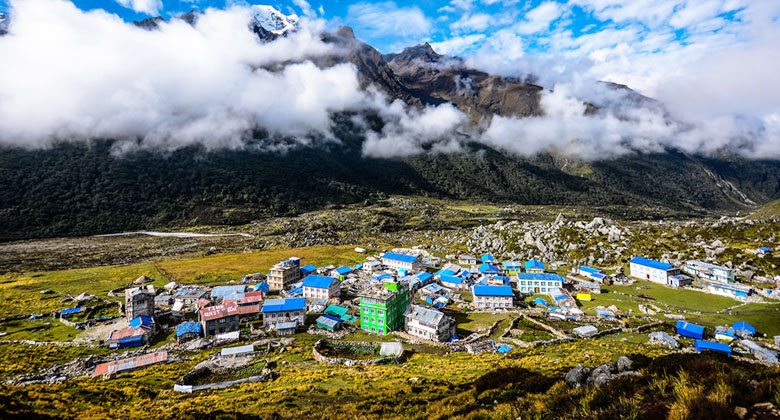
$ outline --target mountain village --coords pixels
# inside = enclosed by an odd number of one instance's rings
[[[689,290],[732,298],[736,306],[780,297],[780,276],[773,278],[774,286],[759,288],[739,281],[732,268],[692,259],[679,266],[638,256],[631,258],[624,266],[600,268],[582,265],[565,271],[537,259],[499,261],[490,254],[435,257],[420,248],[401,248],[370,255],[361,247],[353,252],[366,255],[364,262],[353,265],[317,267],[293,256],[277,263],[266,273],[253,273],[214,287],[173,283],[155,289],[154,280],[143,275],[128,286],[110,291],[109,296],[124,296],[120,317],[93,316],[111,302],[86,294],[73,299],[81,304],[54,314],[58,320],[85,330],[91,345],[115,350],[125,357],[82,364],[80,373],[106,377],[175,359],[176,352],[222,348],[194,372],[231,369],[291,342],[298,333],[319,337],[312,350],[318,362],[350,365],[400,362],[404,353],[403,343],[423,344],[448,351],[509,353],[516,347],[539,346],[595,338],[626,331],[646,333],[648,342],[685,352],[716,351],[747,358],[763,364],[777,364],[780,336],[768,336],[744,320],[709,329],[686,320],[685,314],[675,313],[649,301],[639,305],[639,312],[614,305],[599,305],[604,285],[638,286],[648,282],[673,290]],[[458,327],[463,315],[509,313],[512,321],[501,330],[497,320],[484,331],[459,336]],[[255,375],[218,383],[192,385],[184,377],[174,388],[184,393],[250,381],[270,380],[274,373],[266,367]],[[175,334],[175,343],[149,350],[157,335]],[[60,372],[50,377],[22,378],[21,383],[61,381],[68,377]],[[575,369],[569,382],[573,386],[594,382]],[[762,246],[752,252],[767,256],[780,250]],[[605,383],[618,372],[609,373],[595,384]],[[595,316],[586,314],[582,305],[595,309]],[[340,341],[347,337],[363,337],[365,341]]]

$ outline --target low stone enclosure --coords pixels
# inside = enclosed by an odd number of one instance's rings
[[[250,368],[253,363],[258,363],[253,354],[248,356],[235,357],[228,359],[222,359],[215,354],[212,358],[200,363],[192,370],[181,377],[174,386],[174,392],[191,393],[203,390],[214,389],[224,389],[241,383],[258,382],[264,382],[272,380],[278,375],[269,368],[274,364],[267,359],[262,361],[263,367],[259,370],[258,374],[229,380],[204,383],[198,383],[204,378],[209,378],[212,374],[223,372],[238,373],[245,369]]]
[[[380,364],[401,363],[404,356],[403,353],[397,356],[389,357],[384,357],[379,355],[379,348],[382,343],[375,342],[333,341],[319,339],[313,347],[313,355],[316,360],[321,363],[334,364],[339,364],[347,366],[366,366]],[[371,355],[375,354],[377,358],[363,359],[355,359],[344,357],[337,357],[323,354],[323,352],[334,351],[344,351],[344,349],[348,349],[347,351],[357,354]]]

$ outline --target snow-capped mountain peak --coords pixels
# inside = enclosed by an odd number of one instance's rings
[[[275,35],[281,35],[289,31],[294,30],[298,22],[299,18],[296,14],[284,15],[283,13],[271,6],[265,5],[255,5],[251,7],[254,24]]]

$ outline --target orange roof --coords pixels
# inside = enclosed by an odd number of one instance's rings
[[[162,351],[160,352],[152,353],[127,359],[99,364],[95,369],[94,376],[98,376],[115,373],[119,373],[123,371],[146,366],[166,361],[167,359],[167,351]]]
[[[131,327],[120,330],[116,330],[111,333],[108,340],[117,340],[125,338],[141,336],[151,331],[151,329],[143,326],[137,327]]]
[[[200,310],[200,319],[203,321],[218,319],[238,314],[238,307],[235,301],[230,301],[222,304],[210,307],[205,308]]]
[[[244,315],[251,314],[255,314],[260,312],[261,308],[259,304],[254,304],[252,305],[247,305],[239,306],[238,309],[239,314]]]
[[[262,292],[260,292],[260,295],[246,296],[238,299],[238,301],[237,301],[239,305],[246,305],[258,303],[262,302],[263,298],[262,296]]]

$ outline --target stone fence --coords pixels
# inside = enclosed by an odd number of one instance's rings
[[[379,357],[375,359],[365,360],[360,360],[345,358],[331,357],[321,354],[319,350],[323,349],[331,343],[324,339],[319,339],[313,347],[313,353],[314,359],[321,363],[334,364],[339,364],[347,366],[367,366],[379,364],[401,363],[402,356],[394,357]],[[375,347],[382,344],[380,343],[345,341],[339,341],[338,344],[360,347]]]

